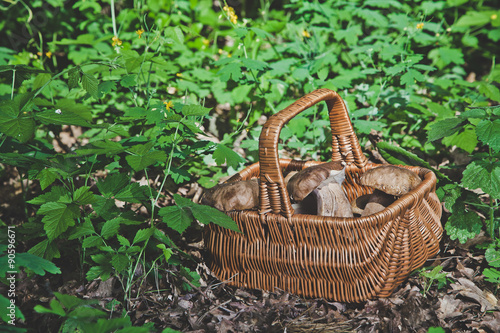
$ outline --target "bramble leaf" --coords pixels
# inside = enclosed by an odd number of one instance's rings
[[[165,222],[168,226],[181,234],[190,226],[193,220],[193,216],[192,216],[189,208],[183,208],[178,205],[173,206],[162,207],[159,211],[159,215],[163,217],[163,222]],[[175,203],[178,203],[177,199]]]
[[[240,232],[238,226],[229,216],[222,212],[212,207],[204,205],[195,205],[191,207],[191,209],[193,215],[200,223],[205,224],[213,223],[222,227],[233,231]]]
[[[445,225],[445,229],[452,240],[458,239],[462,244],[468,240],[479,234],[482,228],[481,218],[474,212],[465,210],[463,201],[458,203],[454,205],[454,213],[450,217],[448,221]]]
[[[476,126],[476,133],[479,140],[480,140],[485,144],[489,145],[494,151],[500,151],[500,119],[495,119],[497,120],[491,121],[486,119],[482,119]]]
[[[460,126],[465,120],[458,118],[446,118],[433,123],[430,128],[428,132],[428,141],[431,142],[453,134],[460,130],[461,126]]]
[[[484,160],[476,160],[471,162],[464,171],[462,181],[463,185],[471,189],[481,188],[481,190],[495,198],[500,198],[500,163],[482,159]]]
[[[98,81],[93,75],[85,73],[84,72],[81,78],[82,86],[85,90],[86,90],[88,94],[96,99],[98,99]]]
[[[45,215],[42,220],[44,224],[44,228],[50,241],[53,240],[68,229],[69,227],[74,225],[75,223],[74,219],[80,216],[80,211],[78,206],[73,204],[67,204],[56,202],[49,202],[42,205],[38,211],[37,214]]]
[[[242,163],[246,161],[238,154],[223,144],[217,144],[217,146],[214,152],[213,153],[213,157],[217,165],[221,165],[225,163],[229,166],[234,168],[238,167],[239,163]]]

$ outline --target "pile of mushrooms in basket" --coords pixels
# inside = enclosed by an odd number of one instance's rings
[[[307,214],[323,216],[348,217],[372,215],[383,210],[400,197],[417,187],[421,181],[418,175],[414,172],[404,168],[392,165],[384,165],[368,170],[360,176],[360,184],[374,188],[373,193],[363,195],[349,202],[342,188],[342,184],[345,178],[345,169],[341,162],[328,162],[306,168],[300,171],[292,171],[284,179],[296,214]],[[206,191],[202,199],[202,204],[210,205],[224,212],[235,210],[256,209],[259,202],[259,180],[255,179],[245,180],[220,184]]]

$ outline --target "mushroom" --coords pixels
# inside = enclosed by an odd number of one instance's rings
[[[256,208],[259,202],[259,183],[258,179],[252,179],[248,180],[219,184],[212,188],[207,190],[201,200],[201,204],[212,206],[222,211],[243,210]]]
[[[337,176],[342,172],[344,168],[340,162],[329,162],[309,167],[300,171],[289,178],[287,185],[288,192],[292,201],[299,202],[305,198],[324,181],[328,178]],[[341,183],[344,178],[339,182]]]
[[[420,184],[421,180],[419,176],[414,172],[404,168],[391,165],[383,166],[374,168],[367,171],[360,177],[360,182],[362,185],[369,186],[391,195],[398,196],[402,196],[415,188]]]
[[[290,173],[285,179],[287,183],[287,189],[293,202],[293,207],[296,214],[310,214],[324,216],[351,217],[353,216],[349,203],[341,186],[345,176],[345,169],[340,162],[328,162],[304,169],[294,174]]]
[[[420,184],[421,180],[416,173],[404,168],[391,165],[387,165],[371,169],[364,173],[360,178],[360,183],[363,185],[373,187],[374,189],[373,193],[369,195],[364,195],[357,198],[351,202],[353,212],[362,216],[366,216],[374,214],[381,211],[394,202],[396,196],[402,196],[415,188]]]

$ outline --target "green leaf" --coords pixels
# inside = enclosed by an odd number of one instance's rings
[[[86,249],[89,248],[98,247],[104,245],[104,243],[100,236],[94,235],[87,237],[83,240],[82,244],[82,248]]]
[[[155,229],[156,228],[152,227],[147,229],[142,229],[138,230],[136,234],[132,243],[133,244],[148,240],[153,234]]]
[[[485,12],[468,11],[466,14],[460,17],[456,24],[456,26],[461,27],[466,27],[478,25],[484,25],[490,22],[490,19],[491,13]]]
[[[463,185],[471,189],[479,188],[486,193],[490,195],[494,198],[500,199],[500,163],[484,159],[482,160],[476,160],[471,162],[464,171],[462,181]]]
[[[131,75],[126,75],[121,79],[120,84],[122,86],[126,88],[133,87],[137,85],[137,81],[136,83],[137,78],[137,74],[129,74]]]
[[[50,303],[50,309],[44,307],[40,305],[36,305],[33,310],[38,313],[46,313],[60,315],[58,316],[65,317],[66,313],[60,303],[60,302],[55,299],[53,299]]]
[[[497,270],[493,268],[486,268],[485,270],[484,268],[483,275],[485,276],[485,280],[492,283],[499,284],[500,284],[500,271]]]
[[[80,71],[79,67],[76,67],[69,70],[68,75],[68,86],[70,90],[74,88],[78,87],[79,81],[80,83],[81,75],[82,75]]]
[[[70,194],[64,187],[60,186],[53,186],[50,192],[40,195],[31,200],[27,201],[28,203],[36,205],[40,205],[45,203],[52,202],[68,203],[72,202]]]
[[[101,230],[101,236],[105,239],[107,239],[111,237],[116,235],[119,236],[118,231],[120,226],[120,222],[121,218],[115,218],[105,222]]]
[[[54,294],[59,301],[66,309],[71,310],[75,309],[77,307],[94,304],[98,304],[98,300],[85,299],[81,299],[77,297],[72,295],[62,294],[58,292],[54,292]]]
[[[488,262],[489,265],[493,267],[500,267],[500,250],[499,250],[496,248],[491,247],[487,249],[485,253],[485,257]]]
[[[115,268],[116,274],[120,274],[126,269],[129,264],[130,260],[129,259],[126,255],[120,254],[116,254],[112,256],[111,263],[114,268]]]
[[[48,260],[52,260],[54,258],[60,258],[61,256],[58,248],[56,244],[52,242],[51,243],[48,239],[44,239],[44,240],[32,247],[28,252],[34,255],[41,257]]]
[[[90,191],[90,187],[86,186],[81,186],[83,187],[80,187],[74,192],[73,197],[73,201],[76,203],[80,205],[86,205],[91,204],[95,201],[94,194]]]
[[[33,87],[32,88],[33,90],[37,90],[43,86],[52,78],[51,74],[47,73],[41,73],[37,75],[33,83]]]
[[[92,222],[89,217],[86,217],[84,223],[74,228],[68,238],[68,240],[78,239],[79,238],[95,234],[95,230],[93,225]]]
[[[243,58],[242,60],[242,64],[249,70],[263,71],[269,67],[266,62],[265,62],[258,60]]]
[[[157,244],[156,246],[161,249],[164,255],[166,261],[168,264],[168,262],[171,257],[173,253],[172,249],[170,248],[165,248],[167,247],[163,244]]]
[[[205,224],[213,223],[222,227],[233,231],[240,232],[238,226],[229,216],[222,212],[210,206],[202,205],[195,204],[191,209],[193,215],[200,223]],[[175,200],[175,194],[174,197]]]
[[[115,199],[127,202],[134,203],[141,203],[148,198],[146,192],[148,188],[147,186],[142,186],[138,183],[131,183],[121,190],[115,195]]]
[[[4,321],[5,322],[7,322],[14,319],[10,317],[11,310],[10,310],[12,306],[11,300],[0,294],[0,308],[5,309],[9,309],[9,310],[0,312],[0,319]],[[25,320],[25,318],[21,311],[20,311],[19,307],[14,304],[15,310],[14,309],[15,318],[23,320]],[[9,331],[7,328],[6,333],[13,332],[26,332],[26,330],[18,329],[20,330],[15,330]],[[15,328],[14,326],[11,327]]]
[[[118,242],[123,246],[130,247],[131,244],[130,243],[128,239],[120,235],[117,235]]]
[[[407,87],[416,83],[417,82],[421,82],[425,80],[425,76],[418,71],[413,69],[408,69],[408,70],[405,74],[401,76],[401,84],[403,84],[407,86]]]
[[[50,241],[54,239],[67,230],[70,226],[74,226],[76,218],[80,216],[80,211],[78,205],[69,204],[69,205],[61,203],[55,202],[49,202],[42,205],[36,214],[45,215],[42,220],[44,224],[44,228]]]
[[[86,90],[89,95],[96,99],[98,99],[98,80],[92,75],[85,73],[84,72],[81,79],[82,83],[82,87]]]
[[[206,108],[200,105],[184,105],[182,108],[181,113],[186,116],[204,116],[208,114],[210,112],[211,108]]]
[[[465,122],[463,119],[457,118],[448,118],[434,122],[430,127],[430,129],[428,132],[428,141],[430,142],[435,141],[444,137],[449,136],[455,133],[461,129],[461,125]]]
[[[497,120],[491,121],[486,119],[482,119],[476,126],[476,133],[479,140],[488,145],[496,152],[500,151],[500,119],[495,119]]]
[[[98,87],[99,95],[101,98],[105,95],[110,93],[112,91],[116,90],[116,82],[112,80],[108,80],[110,81],[104,81],[100,83]]]
[[[163,217],[162,219],[165,224],[169,227],[181,234],[190,226],[193,221],[193,217],[189,208],[184,208],[177,205],[173,206],[162,207],[159,211],[159,215]]]
[[[463,245],[467,240],[472,238],[479,234],[482,228],[482,223],[480,218],[475,212],[471,211],[466,211],[464,207],[464,203],[462,201],[458,201],[454,206],[454,211],[445,225],[445,229],[452,240],[458,239]]]
[[[230,167],[237,168],[240,163],[244,163],[245,161],[241,156],[223,144],[217,144],[217,146],[214,152],[213,153],[213,157],[217,165],[221,165],[225,163]]]
[[[128,175],[124,173],[115,173],[110,175],[109,175],[103,180],[97,181],[97,187],[103,196],[107,198],[111,198],[117,193],[118,193],[126,186],[131,182]]]
[[[126,155],[126,160],[131,167],[136,171],[140,171],[153,164],[157,162],[165,162],[167,158],[166,152],[154,150],[150,151],[149,150],[153,144],[147,144],[143,145],[135,145],[128,151],[134,155]]]
[[[37,174],[36,178],[39,179],[40,183],[41,189],[44,190],[49,186],[57,179],[59,178],[59,176],[56,172],[52,171],[56,169],[51,168],[47,168],[42,170]]]
[[[0,104],[0,132],[12,137],[22,143],[25,143],[33,137],[36,128],[31,112],[33,108],[33,103],[28,101],[32,94],[25,94],[23,95],[18,95],[12,100],[5,101]]]
[[[180,169],[173,167],[172,167],[170,171],[171,171],[171,175],[172,181],[173,179],[176,184],[182,184],[182,183],[191,179],[191,174],[185,170],[184,169]]]
[[[231,77],[234,81],[238,82],[241,78],[243,75],[242,66],[241,64],[236,62],[232,62],[222,67],[217,73],[220,77],[222,81],[227,82]]]
[[[448,146],[452,146],[456,145],[458,147],[470,153],[472,153],[477,145],[478,142],[476,133],[472,125],[465,125],[462,132],[457,132],[445,138],[443,138],[442,143]]]
[[[54,264],[50,261],[37,256],[30,253],[17,253],[15,259],[15,264],[16,268],[23,267],[28,268],[36,274],[44,277],[46,271],[47,272],[53,274],[61,274],[61,270]],[[0,276],[5,276],[5,271],[9,270],[7,265],[3,265],[0,269]],[[4,259],[6,260],[5,256],[2,260]]]

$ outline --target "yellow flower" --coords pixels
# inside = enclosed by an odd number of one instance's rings
[[[120,46],[122,45],[122,41],[116,36],[113,36],[112,41],[113,41],[112,44],[113,47],[117,45]]]
[[[50,51],[46,52],[45,55],[49,58],[51,58],[52,54],[52,52]]]
[[[164,101],[165,106],[167,111],[170,110],[173,105],[172,101]]]
[[[176,73],[177,78],[178,77],[182,77],[182,73]]]
[[[422,30],[424,25],[424,23],[418,23],[416,27],[416,29]]]
[[[236,24],[237,22],[238,17],[235,13],[234,8],[230,7],[226,5],[226,6],[223,7],[223,9],[229,17],[231,23]]]
[[[144,29],[140,29],[136,31],[136,34],[138,34],[138,38],[141,38],[141,35],[146,31]]]
[[[496,20],[498,16],[496,15],[498,14],[492,14],[490,18],[492,19],[490,20]]]
[[[310,33],[306,30],[304,30],[303,29],[302,34],[305,38],[309,38],[311,37]]]
[[[209,46],[210,42],[208,39],[203,38],[202,41],[203,45],[208,46]]]

